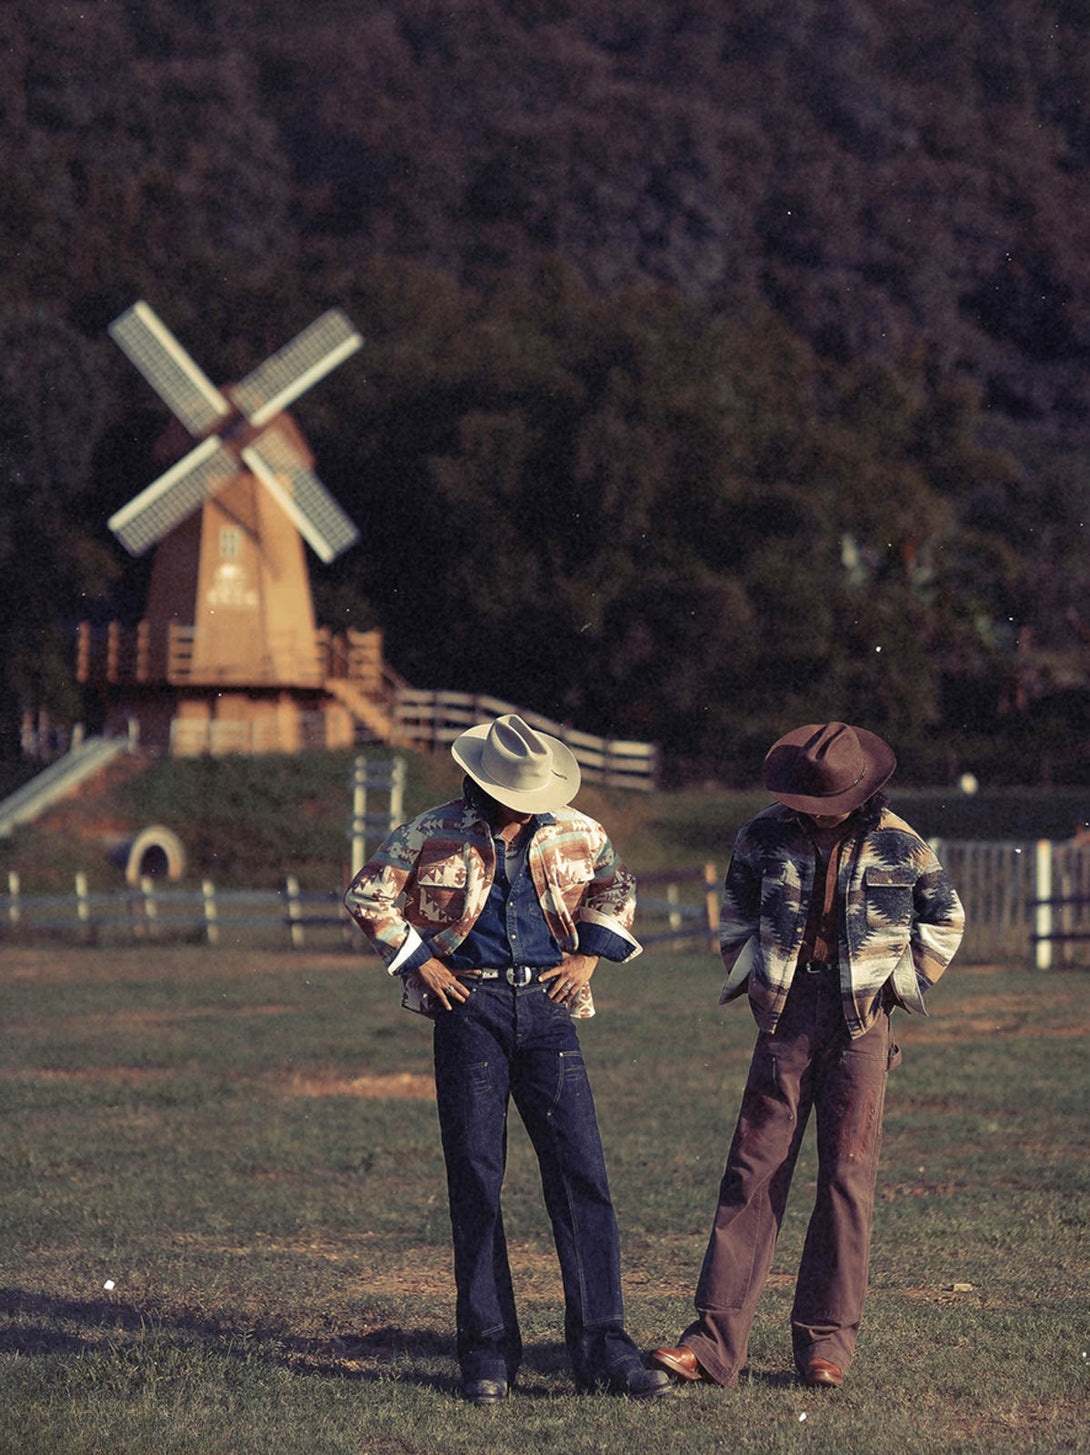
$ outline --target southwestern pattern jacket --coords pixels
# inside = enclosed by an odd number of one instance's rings
[[[348,887],[344,903],[394,975],[424,942],[439,960],[453,952],[466,937],[485,905],[497,868],[490,828],[476,810],[460,799],[429,810],[391,834]],[[636,901],[635,879],[617,856],[604,829],[596,821],[569,807],[552,814],[538,814],[528,853],[529,868],[547,925],[563,952],[574,953],[579,947],[579,923],[601,925],[630,944],[629,960],[642,951],[631,933]],[[595,1013],[590,987],[585,986],[570,1011],[574,1018],[587,1018]]]
[[[845,1016],[852,1038],[863,1034],[879,1015],[887,982],[903,1008],[926,1014],[922,995],[940,977],[958,947],[964,928],[964,910],[947,876],[928,844],[903,820],[887,809],[874,830],[847,840],[841,850],[838,884],[840,977]],[[746,989],[760,1030],[774,1032],[786,1001],[804,936],[815,876],[815,846],[796,813],[776,803],[755,818],[739,832],[725,882],[720,927],[720,946],[729,975],[720,1003],[733,999]]]

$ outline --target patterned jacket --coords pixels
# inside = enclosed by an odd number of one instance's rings
[[[886,808],[876,828],[845,841],[841,851],[838,881],[838,934],[841,989],[846,1020],[852,1038],[863,1034],[878,1016],[887,982],[902,1007],[926,1015],[922,994],[938,980],[957,949],[964,929],[964,910],[946,874],[930,847],[906,822]],[[729,974],[721,1004],[747,991],[756,1020],[762,1031],[774,1032],[784,1007],[803,940],[816,872],[814,845],[797,814],[777,803],[755,818],[739,832],[725,882],[720,927],[721,951]]]
[[[476,809],[460,799],[429,810],[391,834],[350,884],[344,899],[349,912],[375,946],[392,975],[426,942],[438,959],[450,954],[466,937],[485,905],[497,868],[491,831]],[[636,901],[635,879],[617,856],[604,829],[596,821],[569,807],[537,816],[537,829],[528,848],[528,864],[545,920],[562,951],[572,953],[579,948],[579,924],[599,924],[630,945],[629,960],[642,951],[631,933]],[[595,1014],[590,986],[584,986],[570,1013],[577,1019]]]

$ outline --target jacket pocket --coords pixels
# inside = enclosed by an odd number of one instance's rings
[[[422,856],[417,866],[415,892],[420,911],[427,921],[433,923],[448,923],[461,917],[466,897],[467,867],[462,855],[447,854],[426,859]]]
[[[584,855],[576,855],[569,857],[558,854],[551,854],[546,860],[546,876],[548,881],[562,891],[566,896],[571,889],[579,889],[591,882],[594,876],[594,866],[592,861]]]
[[[914,888],[917,880],[917,871],[912,867],[890,867],[870,866],[864,870],[864,890],[867,924],[872,928],[908,926],[912,921]]]

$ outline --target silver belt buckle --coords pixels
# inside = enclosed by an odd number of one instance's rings
[[[816,960],[805,962],[804,968],[806,973],[813,975],[822,974],[835,969],[835,965],[831,962]]]
[[[508,984],[515,988],[524,988],[530,984],[532,979],[532,968],[525,965],[512,965],[505,970],[505,977]]]

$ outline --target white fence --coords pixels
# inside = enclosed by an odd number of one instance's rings
[[[487,695],[419,690],[403,687],[397,691],[394,714],[394,739],[407,746],[425,746],[431,749],[447,746],[470,726],[509,713],[517,713],[532,727],[562,740],[577,758],[585,782],[605,786],[652,790],[657,781],[658,753],[655,745],[645,742],[604,738],[575,730],[544,716]]]
[[[290,876],[282,890],[219,889],[207,879],[197,888],[164,887],[160,881],[144,878],[138,889],[121,892],[92,892],[84,874],[76,875],[72,893],[23,895],[17,874],[11,874],[7,894],[0,894],[0,936],[23,937],[57,936],[103,942],[135,938],[190,938],[210,943],[351,944],[361,948],[362,938],[349,921],[338,891],[307,892]],[[968,925],[959,958],[969,963],[1012,962],[1045,970],[1058,966],[1090,965],[1090,844],[935,841],[935,846],[965,905]],[[720,877],[714,863],[701,867],[641,875],[636,934],[646,945],[690,942],[715,953]]]
[[[976,963],[1029,959],[1041,970],[1054,965],[1090,964],[1090,844],[1042,841],[1012,842],[946,841],[932,841],[965,906],[967,922],[960,958]]]
[[[217,945],[319,947],[345,945],[364,950],[366,942],[345,911],[340,891],[305,892],[294,875],[287,878],[283,889],[220,889],[207,879],[198,887],[171,887],[145,876],[137,888],[119,892],[91,890],[85,873],[77,873],[71,893],[22,894],[18,874],[9,874],[8,893],[0,896],[0,937],[33,941],[52,936],[96,945],[134,940],[191,941]],[[719,885],[714,863],[699,869],[666,871],[642,877],[636,933],[644,944],[693,942],[715,949]]]
[[[126,940],[200,940],[209,944],[262,945],[289,943],[300,949],[307,943],[307,930],[321,930],[320,943],[345,942],[353,932],[338,891],[304,892],[295,876],[288,876],[283,889],[222,889],[205,879],[199,887],[165,887],[160,880],[144,876],[138,887],[123,892],[90,890],[86,874],[76,873],[72,893],[22,894],[18,874],[9,875],[8,893],[0,896],[0,931],[12,938],[38,939],[51,936],[93,943],[113,943]]]

